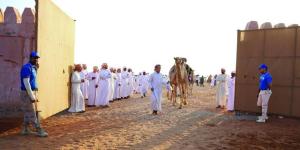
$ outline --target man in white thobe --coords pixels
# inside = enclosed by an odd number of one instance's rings
[[[136,85],[137,83],[136,87],[137,85],[136,90],[137,94],[140,94],[141,92],[140,84],[140,80],[142,73],[138,73],[140,74],[136,77]]]
[[[115,82],[116,78],[115,69],[114,68],[110,68],[111,76],[111,78],[109,78],[109,91],[108,98],[110,102],[113,102],[114,93],[115,89]]]
[[[211,87],[215,87],[216,85],[216,81],[217,75],[215,75],[214,77],[213,75],[210,85]]]
[[[121,79],[122,77],[121,82],[122,80],[121,87],[121,98],[123,99],[127,99],[128,97],[128,84],[129,72],[128,74],[127,69],[128,68],[124,67],[122,72],[121,75]]]
[[[228,96],[227,109],[229,112],[233,112],[234,111],[234,107],[235,91],[235,76],[236,74],[234,70],[231,74],[231,78],[229,78],[228,83]]]
[[[128,79],[128,90],[127,88],[128,91],[127,96],[128,94],[128,98],[132,95],[133,91],[133,88],[134,84],[133,86],[134,82],[134,75],[131,69],[128,69],[128,76],[129,74]]]
[[[68,111],[73,113],[76,112],[85,112],[85,105],[84,96],[83,98],[82,92],[80,88],[81,83],[85,82],[83,81],[85,80],[80,77],[80,73],[82,69],[81,65],[75,65],[75,68],[73,73],[72,74],[71,82],[72,84],[72,90],[71,101],[71,105]]]
[[[133,90],[134,94],[138,94],[139,90],[138,92],[138,76],[136,75],[134,76],[133,85]]]
[[[102,63],[102,67],[99,73],[97,88],[96,100],[95,104],[96,106],[107,107],[109,106],[109,101],[108,97],[109,91],[109,78],[111,78],[111,74],[109,70],[108,71],[108,66],[105,62],[103,65]]]
[[[226,72],[225,69],[222,68],[221,70],[221,74],[216,77],[217,87],[216,95],[216,99],[217,107],[215,108],[220,108],[224,109],[225,107],[225,105],[227,97],[226,95],[228,94],[228,84],[227,86],[228,76],[224,73]]]
[[[95,105],[96,95],[96,86],[98,82],[98,77],[99,75],[97,71],[98,71],[98,67],[96,66],[93,67],[93,72],[88,73],[87,78],[88,82],[89,80],[88,96],[88,101],[87,105],[90,107],[96,106]]]
[[[87,75],[88,73],[86,64],[82,64],[82,68],[83,68],[81,72],[80,71],[80,75],[81,79],[84,79],[84,81],[85,82],[81,83],[81,87],[80,87],[85,100],[88,100],[88,89],[89,83],[87,79]]]
[[[140,76],[139,81],[139,85],[141,97],[142,98],[146,97],[147,92],[148,88],[148,81],[146,76],[146,72],[142,72],[144,73]]]
[[[161,106],[162,100],[162,91],[163,85],[166,85],[164,78],[163,80],[163,75],[160,73],[161,67],[160,65],[156,65],[155,68],[155,72],[150,75],[149,82],[150,87],[152,92],[151,97],[151,108],[153,112],[153,115],[157,115],[159,113],[157,112],[162,110]]]
[[[118,67],[116,75],[115,86],[114,99],[119,100],[121,100],[121,87],[122,82],[121,78],[122,80],[121,73],[121,69],[119,68]]]

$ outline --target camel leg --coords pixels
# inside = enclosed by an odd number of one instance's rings
[[[187,92],[186,91],[188,90],[188,86],[186,85],[184,85],[183,88],[184,93],[183,100],[183,104],[186,105],[187,105]]]
[[[171,95],[171,101],[173,106],[175,106],[176,102],[176,90],[175,89],[177,88],[175,84],[174,86],[172,86],[173,89]]]
[[[174,107],[176,103],[176,90],[173,90],[172,93],[172,103]]]
[[[184,95],[182,85],[179,85],[180,95],[180,104],[179,109],[182,109],[183,101],[183,100]]]

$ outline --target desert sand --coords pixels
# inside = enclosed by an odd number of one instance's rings
[[[36,150],[45,149],[89,149],[93,150],[100,149],[168,149],[172,150],[215,149],[247,149],[251,150],[256,149],[300,149],[300,119],[280,118],[272,115],[266,124],[261,124],[255,123],[255,116],[249,115],[244,115],[240,116],[233,113],[228,113],[224,110],[215,108],[215,89],[206,86],[205,88],[194,87],[194,94],[188,98],[189,104],[182,109],[175,108],[164,96],[163,107],[163,112],[155,117],[151,114],[149,97],[141,99],[138,94],[129,99],[111,103],[110,108],[87,108],[87,112],[82,114],[75,114],[63,112],[42,121],[43,126],[50,135],[46,138],[40,138],[33,135],[25,136],[18,135],[21,129],[20,126],[6,130],[0,134],[0,150],[11,149],[15,150],[22,149],[32,149]],[[2,125],[8,125],[9,120],[2,120]]]

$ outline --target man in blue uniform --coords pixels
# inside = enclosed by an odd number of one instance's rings
[[[30,55],[30,61],[22,67],[20,75],[21,85],[21,90],[22,108],[24,115],[23,128],[21,132],[22,135],[27,135],[32,133],[29,128],[30,123],[31,124],[35,127],[37,131],[37,135],[41,137],[45,137],[49,135],[40,127],[39,121],[36,115],[35,104],[34,104],[37,100],[36,93],[38,89],[37,81],[36,80],[38,64],[38,59],[40,58],[37,52],[32,52]]]
[[[259,89],[258,97],[257,106],[262,108],[262,116],[259,116],[256,122],[261,123],[265,123],[268,118],[267,113],[268,108],[268,104],[270,97],[272,93],[271,89],[272,87],[272,77],[270,73],[269,74],[267,65],[263,64],[262,63],[259,67],[259,71],[261,75],[260,74]]]

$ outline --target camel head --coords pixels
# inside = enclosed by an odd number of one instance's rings
[[[181,64],[182,63],[182,59],[179,57],[174,57],[175,63],[177,65]]]
[[[186,58],[181,58],[182,62],[180,63],[185,64],[186,64],[187,60]]]

